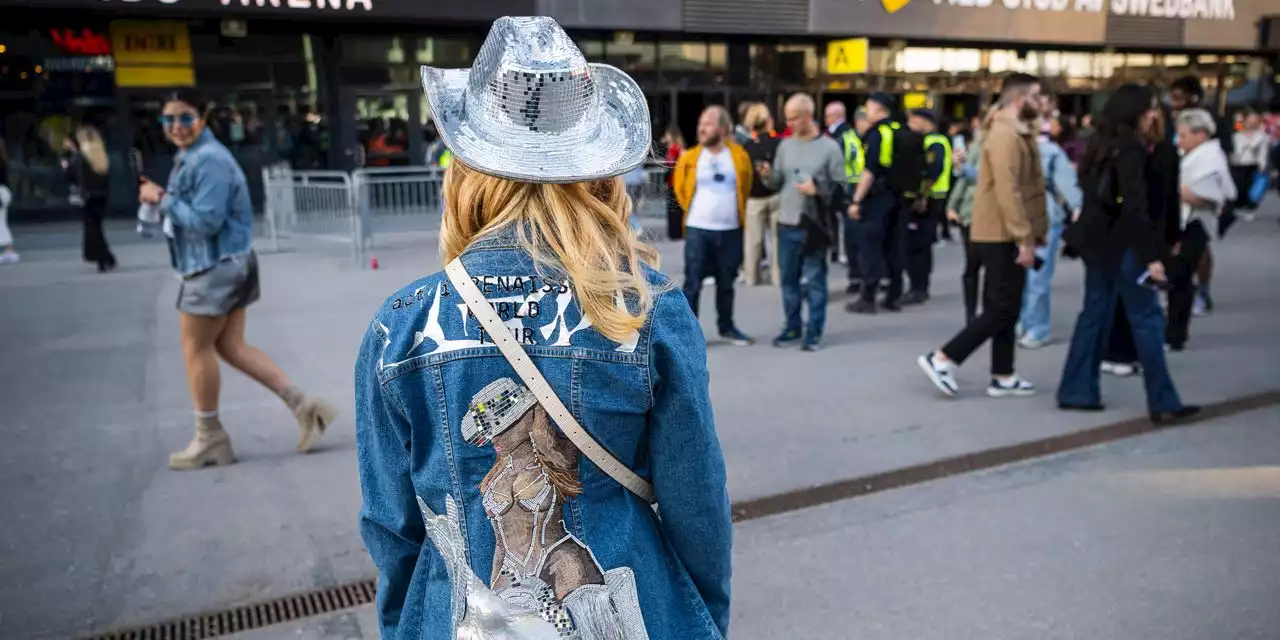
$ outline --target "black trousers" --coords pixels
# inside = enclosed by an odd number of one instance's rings
[[[1138,355],[1127,313],[1124,306],[1123,300],[1116,299],[1115,312],[1105,354],[1102,360],[1119,364],[1133,364],[1138,362]]]
[[[963,243],[964,255],[964,266],[962,274],[962,288],[965,311],[965,320],[966,324],[973,322],[977,314],[980,284],[981,264],[974,250],[973,244],[970,240],[970,230],[968,226],[957,225]]]
[[[695,316],[699,313],[699,301],[704,279],[709,276],[715,278],[715,295],[719,331],[723,334],[735,328],[734,313],[735,281],[743,262],[744,244],[742,229],[722,231],[710,231],[691,227],[686,229],[685,254],[685,280],[683,290]]]
[[[1201,259],[1207,249],[1209,241],[1208,232],[1198,220],[1190,223],[1180,236],[1180,252],[1168,261],[1166,272],[1172,286],[1168,294],[1166,342],[1175,349],[1183,348],[1188,339],[1193,306],[1196,292],[1194,276]]]
[[[669,195],[667,199],[666,206],[667,228],[668,236],[670,240],[678,240],[684,237],[684,212],[673,195]]]
[[[938,217],[945,218],[945,200],[931,198],[926,201],[926,210],[920,214],[912,207],[904,206],[900,214],[907,221],[904,225],[904,239],[902,245],[905,253],[904,258],[905,269],[910,285],[910,290],[928,294],[931,274],[933,270],[933,245],[937,239]]]
[[[892,192],[884,190],[865,198],[860,211],[858,256],[861,264],[862,287],[861,292],[862,300],[874,303],[881,279],[887,277],[890,283],[885,300],[888,304],[895,304],[902,295],[902,261],[899,200]]]
[[[95,263],[102,267],[112,267],[116,265],[116,260],[108,245],[103,228],[103,221],[107,204],[106,197],[91,197],[86,200],[82,211],[83,217],[83,231],[82,254],[84,261]]]
[[[1026,269],[1016,263],[1018,248],[1014,243],[986,243],[972,242],[971,247],[984,274],[982,312],[941,349],[950,360],[961,364],[983,343],[990,340],[992,353],[991,374],[998,376],[1012,375],[1014,371],[1015,339],[1015,328],[1019,316],[1023,291],[1026,279]]]

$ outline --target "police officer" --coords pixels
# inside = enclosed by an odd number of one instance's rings
[[[860,314],[873,314],[877,312],[876,297],[880,280],[887,276],[891,282],[882,306],[889,311],[900,311],[899,300],[901,293],[901,253],[898,240],[897,223],[900,198],[889,186],[889,174],[894,158],[894,134],[901,126],[889,118],[894,104],[892,97],[882,92],[872,93],[863,108],[871,124],[863,140],[864,161],[863,169],[848,210],[848,216],[858,222],[858,253],[862,283],[859,299],[846,304],[847,311]]]
[[[926,157],[926,162],[923,188],[910,213],[906,226],[904,245],[905,253],[905,267],[911,287],[902,300],[902,305],[921,304],[929,300],[929,283],[933,265],[933,245],[936,240],[937,227],[945,220],[946,201],[950,187],[952,158],[950,140],[937,131],[937,116],[929,109],[917,109],[912,112],[908,121],[908,127],[923,137]]]

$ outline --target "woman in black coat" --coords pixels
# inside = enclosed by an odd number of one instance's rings
[[[98,130],[88,125],[82,125],[76,129],[74,139],[68,138],[65,145],[67,151],[62,161],[67,180],[78,187],[83,203],[83,259],[87,262],[96,263],[100,273],[109,271],[117,267],[117,262],[107,243],[103,227],[103,222],[107,207],[109,190],[109,162],[104,142]]]
[[[1057,397],[1061,409],[1093,411],[1104,410],[1100,396],[1099,367],[1118,301],[1122,301],[1143,373],[1149,414],[1154,423],[1183,418],[1199,413],[1199,408],[1182,404],[1165,362],[1165,319],[1155,290],[1139,282],[1145,281],[1166,282],[1162,259],[1167,252],[1163,216],[1152,214],[1152,184],[1162,184],[1161,176],[1148,177],[1148,168],[1152,161],[1151,145],[1141,135],[1161,114],[1151,89],[1133,84],[1121,86],[1109,99],[1081,162],[1080,173],[1085,202],[1081,216],[1066,232],[1065,240],[1084,261],[1086,277],[1083,308],[1075,326]],[[1167,204],[1157,203],[1153,206],[1163,209]]]
[[[1173,142],[1174,129],[1171,111],[1162,103],[1159,116],[1150,120],[1142,133],[1143,140],[1148,144],[1147,175],[1149,212],[1162,238],[1162,256],[1167,256],[1169,249],[1178,243],[1181,211],[1179,194],[1180,156]],[[1137,352],[1122,301],[1118,301],[1114,320],[1102,366],[1102,371],[1123,377],[1135,375],[1140,371]]]

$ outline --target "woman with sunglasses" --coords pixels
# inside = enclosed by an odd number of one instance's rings
[[[168,467],[177,470],[198,469],[208,465],[230,464],[234,459],[229,437],[217,417],[220,386],[219,357],[279,395],[295,416],[301,432],[297,449],[304,453],[311,449],[337,414],[332,404],[298,390],[286,374],[264,353],[244,341],[246,308],[260,297],[257,257],[252,248],[252,205],[245,176],[230,152],[210,132],[198,106],[203,103],[192,91],[183,89],[168,95],[160,120],[167,139],[179,148],[166,188],[144,177],[140,189],[140,202],[160,205],[173,266],[182,280],[177,304],[187,374],[195,411],[196,435],[184,450],[171,454]]]

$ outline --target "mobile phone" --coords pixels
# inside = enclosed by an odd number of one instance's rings
[[[1045,263],[1043,258],[1039,256],[1035,256],[1033,266],[1033,271],[1040,271],[1043,267]]]

